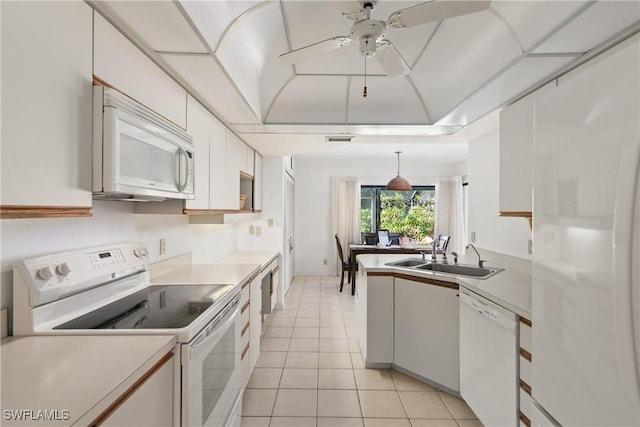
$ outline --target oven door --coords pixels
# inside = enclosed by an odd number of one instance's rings
[[[240,352],[240,337],[239,294],[189,343],[182,345],[181,353],[182,387],[181,395],[182,425],[198,427],[207,426],[227,426],[241,393]]]

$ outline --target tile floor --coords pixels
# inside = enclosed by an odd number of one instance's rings
[[[465,402],[435,389],[393,370],[365,369],[356,337],[358,299],[348,292],[338,293],[338,280],[333,277],[296,277],[288,293],[284,310],[275,312],[262,340],[260,357],[244,394],[242,416],[242,427],[274,427],[281,426],[304,427],[482,427]]]

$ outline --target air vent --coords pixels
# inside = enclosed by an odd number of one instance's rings
[[[353,138],[353,136],[328,136],[325,138],[327,142],[351,142]]]

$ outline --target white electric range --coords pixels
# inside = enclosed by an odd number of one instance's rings
[[[148,269],[149,261],[148,251],[141,243],[129,242],[60,253],[24,260],[14,265],[13,335],[105,335],[110,334],[175,335],[178,342],[175,353],[180,362],[176,364],[175,377],[182,390],[177,394],[175,408],[180,414],[180,424],[184,426],[214,426],[239,425],[241,405],[239,286],[230,285],[150,285]]]

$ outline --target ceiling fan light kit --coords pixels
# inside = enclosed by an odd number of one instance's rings
[[[391,191],[411,191],[412,187],[408,180],[400,176],[400,157],[401,151],[396,151],[397,156],[398,166],[397,176],[388,182],[385,189]]]

